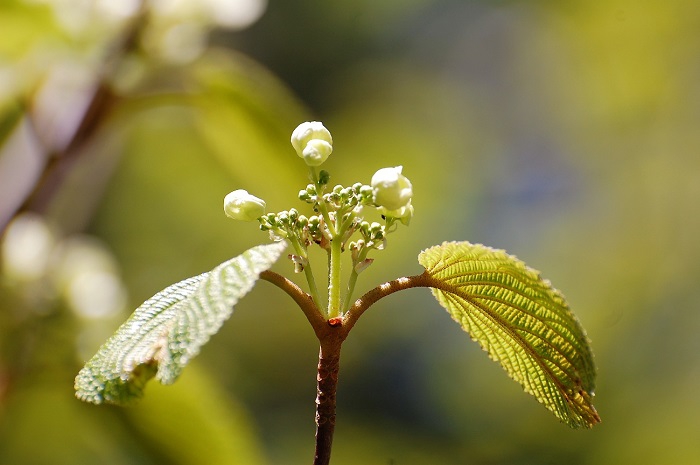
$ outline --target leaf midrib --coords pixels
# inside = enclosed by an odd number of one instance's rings
[[[445,292],[453,294],[463,299],[475,307],[479,309],[497,325],[512,337],[516,342],[542,370],[547,378],[558,388],[558,392],[566,399],[567,405],[573,407],[577,405],[570,396],[568,390],[559,380],[546,365],[542,363],[520,334],[514,333],[508,325],[503,323],[503,321],[499,316],[471,298],[471,296],[463,292],[458,288],[453,285],[450,285],[431,276],[433,282],[430,286]],[[581,383],[574,379],[574,386],[582,388]],[[577,416],[583,418],[580,412],[574,408]],[[582,378],[578,377],[579,381]]]

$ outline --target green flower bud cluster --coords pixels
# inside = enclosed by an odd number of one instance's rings
[[[331,236],[329,229],[326,227],[324,218],[320,215],[313,215],[309,217],[299,213],[297,209],[292,208],[288,211],[283,211],[276,213],[269,213],[259,218],[261,231],[269,231],[271,240],[277,241],[286,239],[296,243],[305,251],[312,244],[316,244],[325,249],[329,247]]]
[[[353,262],[353,266],[354,272],[358,274],[372,264],[373,259],[367,259],[367,254],[371,249],[383,250],[386,245],[387,225],[383,225],[377,222],[370,223],[366,221],[361,221],[357,228],[362,238],[352,242],[349,245]]]
[[[300,190],[298,196],[300,200],[313,205],[314,211],[319,212],[319,202],[325,203],[328,209],[332,211],[347,211],[359,206],[373,205],[373,190],[371,186],[360,183],[356,183],[349,187],[345,187],[341,185],[335,185],[331,192],[319,195],[317,186],[313,184],[308,184],[306,189]]]
[[[375,248],[380,250],[384,248],[385,239],[387,231],[386,230],[386,226],[376,222],[370,223],[366,221],[361,222],[359,230],[367,247]]]

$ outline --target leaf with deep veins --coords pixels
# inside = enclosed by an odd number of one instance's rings
[[[145,383],[153,377],[165,384],[173,383],[191,358],[198,354],[200,349],[231,314],[237,301],[250,291],[261,273],[271,267],[281,255],[286,247],[286,242],[257,246],[203,274],[173,284],[144,302],[101,348],[79,373],[75,381],[76,395],[79,399],[96,404],[107,403],[124,404],[142,396]]]
[[[499,362],[510,376],[562,421],[573,427],[590,427],[599,422],[600,418],[591,403],[595,384],[595,368],[588,340],[583,329],[569,308],[563,296],[535,271],[504,251],[466,242],[450,242],[424,250],[419,256],[419,261],[433,282],[431,286],[434,296],[453,318],[494,360]]]

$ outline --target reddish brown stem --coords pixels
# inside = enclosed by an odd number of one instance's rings
[[[382,284],[372,289],[356,300],[354,304],[349,308],[345,315],[344,324],[346,331],[349,332],[363,313],[372,305],[382,298],[402,290],[417,287],[439,287],[440,283],[434,279],[426,272],[422,274],[408,277],[402,277]]]
[[[316,426],[316,446],[313,465],[328,465],[330,461],[332,443],[336,421],[336,397],[338,378],[341,342],[335,344],[322,344],[320,348],[317,381],[316,414],[315,418]]]
[[[383,284],[371,290],[357,300],[344,316],[325,320],[312,298],[295,284],[286,278],[272,271],[261,272],[260,278],[270,282],[286,292],[300,307],[311,324],[320,343],[320,348],[317,379],[316,415],[316,446],[313,465],[328,465],[330,461],[332,444],[336,421],[336,397],[341,347],[349,332],[366,309],[380,299],[401,290],[416,287],[433,287],[439,284],[426,273],[421,275],[401,278]]]

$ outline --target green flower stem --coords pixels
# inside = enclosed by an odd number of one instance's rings
[[[309,166],[309,170],[311,179],[316,186],[320,185],[319,184],[319,177],[317,172],[316,171],[315,167]]]
[[[338,235],[341,237],[345,236],[346,233],[352,225],[357,215],[353,212],[351,212],[346,220],[342,224],[338,231]],[[337,217],[341,218],[346,213],[343,211],[337,211]]]
[[[326,186],[320,183],[318,174],[314,167],[309,167],[311,177],[316,186],[318,199],[316,205],[324,220],[325,225],[328,230],[330,237],[330,247],[328,265],[329,278],[328,283],[328,308],[326,317],[330,319],[340,315],[340,289],[341,267],[342,237],[342,231],[339,231],[329,212],[326,203],[321,199]]]
[[[328,229],[332,237],[335,236],[336,232],[335,223],[332,221],[326,205],[324,201],[322,200],[322,196],[326,186],[320,183],[318,174],[316,171],[315,167],[309,167],[310,172],[312,180],[316,186],[318,199],[316,203],[318,209],[321,214]]]
[[[323,308],[320,304],[320,299],[319,294],[313,273],[311,266],[308,264],[303,268],[304,270],[305,276],[309,286],[310,294],[314,302],[319,308]],[[298,255],[308,260],[308,255],[305,248],[301,244],[298,237],[291,233],[288,238],[297,254]]]
[[[332,238],[336,237],[336,229],[335,224],[332,220],[329,213],[325,203],[321,201],[318,203],[318,207],[321,214]]]
[[[320,304],[320,300],[318,290],[314,278],[312,270],[310,265],[304,266],[304,272],[309,285],[310,293],[314,302],[320,308],[322,308]]]
[[[328,318],[338,317],[340,314],[340,295],[341,265],[342,237],[339,235],[333,235],[331,241],[329,272],[329,291]]]
[[[357,271],[355,266],[365,260],[369,251],[369,248],[363,248],[360,253],[356,262],[353,262],[353,268],[350,276],[348,281],[348,285],[347,292],[341,311],[344,312],[349,308],[351,303],[354,290],[359,273]]]

